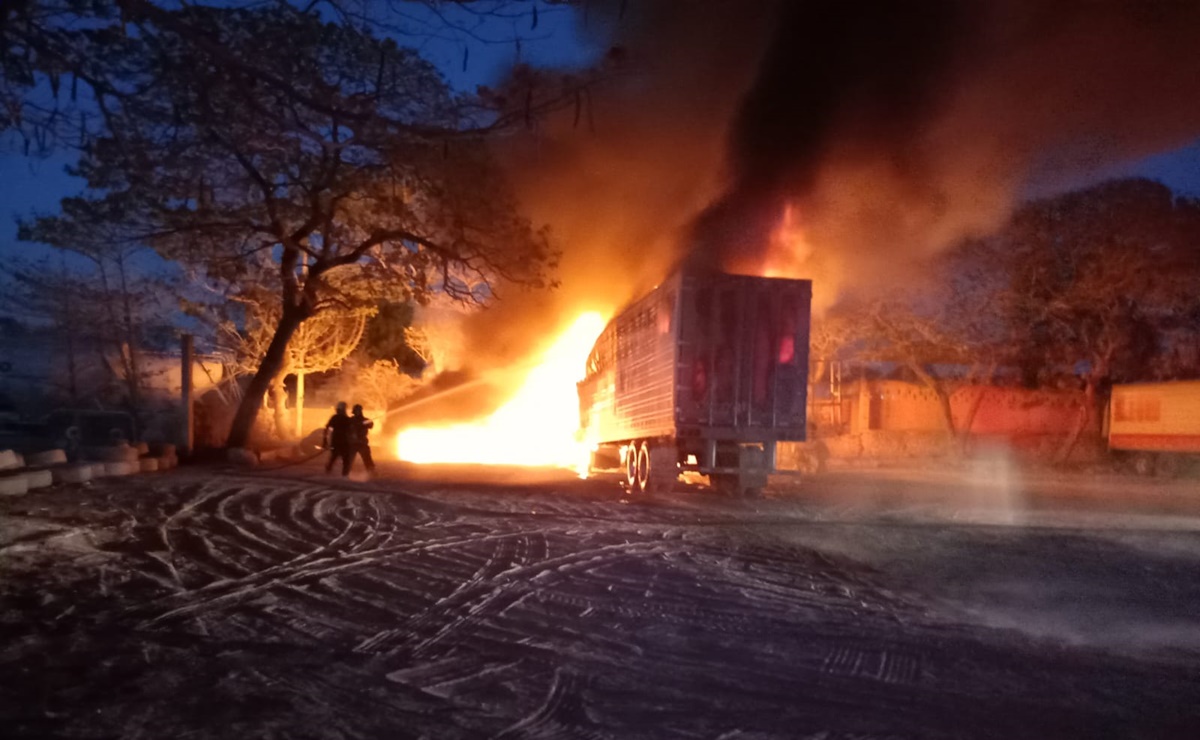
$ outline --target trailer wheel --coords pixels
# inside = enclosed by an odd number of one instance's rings
[[[639,451],[639,468],[642,483],[641,490],[647,494],[657,494],[669,491],[678,475],[674,446],[655,444],[648,441],[642,444]]]
[[[638,481],[638,448],[635,443],[631,443],[623,449],[624,454],[626,473],[626,481],[628,488],[631,492],[635,492],[639,490]]]
[[[1139,452],[1133,456],[1132,462],[1132,466],[1135,473],[1142,476],[1150,476],[1154,474],[1155,470],[1155,456],[1149,453],[1143,452]]]
[[[636,459],[636,492],[645,494],[654,492],[651,482],[652,468],[648,443],[644,442],[637,448]]]

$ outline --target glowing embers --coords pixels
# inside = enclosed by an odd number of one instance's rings
[[[590,312],[581,315],[542,355],[538,362],[528,373],[512,398],[488,417],[474,422],[436,427],[411,428],[401,431],[396,440],[397,455],[401,460],[420,463],[461,463],[564,467],[586,472],[590,445],[577,440],[579,405],[576,382],[582,378],[588,354],[606,323],[599,313]]]

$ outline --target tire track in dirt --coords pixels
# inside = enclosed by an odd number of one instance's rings
[[[307,542],[312,548],[244,575],[171,602],[144,623],[155,624],[234,606],[268,591],[278,600],[270,610],[321,642],[353,640],[348,646],[355,652],[376,655],[389,680],[444,699],[469,695],[492,682],[506,682],[558,663],[560,646],[579,638],[577,620],[612,623],[586,636],[595,653],[584,661],[595,670],[620,671],[655,697],[663,674],[678,676],[685,685],[744,696],[738,705],[723,710],[749,717],[815,681],[826,681],[819,693],[870,701],[876,692],[865,684],[912,686],[924,669],[915,654],[898,647],[873,650],[830,637],[806,647],[808,658],[790,665],[760,655],[753,670],[730,670],[728,654],[693,652],[686,642],[658,642],[654,632],[639,634],[646,623],[684,635],[776,645],[796,657],[794,631],[798,614],[808,609],[806,621],[913,608],[877,587],[869,574],[801,548],[772,547],[753,540],[734,547],[704,535],[705,523],[619,521],[603,535],[580,521],[559,521],[544,514],[503,516],[480,527],[475,516],[440,512],[419,524],[399,525],[389,498],[346,491],[286,492],[296,519],[255,528],[235,519],[255,519],[281,508],[277,500],[254,505],[254,491],[238,490],[212,512],[242,526],[214,534],[215,547],[231,552],[263,547],[240,533],[247,530],[265,542]],[[572,718],[581,711],[578,687],[563,678],[538,707],[504,731],[503,737],[593,737],[587,723]],[[274,529],[290,529],[300,535],[272,534]]]
[[[164,620],[234,603],[265,589],[306,579],[315,579],[370,565],[377,565],[394,558],[443,550],[452,550],[467,544],[537,534],[533,532],[448,536],[405,544],[340,552],[331,551],[328,546],[319,547],[315,556],[306,556],[254,572],[244,577],[215,582],[189,592],[165,597],[165,601],[184,601],[181,605],[144,620],[141,624],[147,626]]]
[[[592,727],[584,708],[581,692],[583,681],[575,674],[562,670],[555,672],[549,692],[542,704],[533,712],[495,736],[497,740],[514,740],[527,738],[533,740],[607,740],[610,735]]]
[[[335,552],[352,534],[353,527],[348,526],[340,530],[326,530],[322,532],[323,538],[316,543],[305,541],[309,549],[300,551],[275,546],[268,541],[256,536],[243,538],[244,529],[233,519],[229,519],[229,507],[222,502],[210,513],[202,513],[209,506],[193,506],[187,517],[195,520],[186,528],[184,537],[197,544],[209,560],[220,563],[227,575],[188,593],[194,594],[222,587],[230,581],[229,571],[234,571],[236,579],[250,578],[269,570],[297,566],[331,552]],[[274,563],[269,559],[255,567],[250,567],[235,557],[247,551],[243,539],[258,540],[268,552],[278,553]],[[243,494],[240,489],[224,492],[223,502]],[[183,522],[178,522],[173,526],[183,530]]]
[[[486,587],[492,578],[513,565],[520,556],[519,544],[525,540],[521,538],[505,539],[495,542],[488,557],[471,575],[454,587],[453,591],[419,613],[408,619],[402,627],[388,629],[363,641],[356,649],[360,651],[378,652],[391,650],[397,641],[408,642],[433,626],[439,629],[453,618],[451,613],[474,600],[482,599],[478,592]]]
[[[604,563],[616,559],[635,556],[652,548],[643,545],[633,544],[609,545],[591,548],[553,558],[536,559],[536,555],[547,550],[528,545],[544,537],[522,535],[517,544],[517,554],[506,567],[485,578],[464,584],[407,625],[404,631],[408,638],[393,651],[415,660],[424,660],[457,648],[466,641],[485,632],[493,634],[485,642],[494,644],[497,633],[506,637],[521,634],[521,627],[497,624],[496,620],[531,594],[555,587],[564,578],[578,571],[586,573]]]
[[[338,716],[326,730],[354,738],[389,736],[543,738],[728,738],[953,736],[963,728],[987,728],[986,736],[1067,737],[1111,724],[1119,735],[1131,712],[1151,713],[1179,705],[1181,678],[1162,679],[1158,666],[1104,672],[1105,662],[1028,641],[944,622],[915,595],[891,591],[883,575],[849,558],[808,548],[779,527],[796,526],[739,506],[634,505],[589,499],[558,502],[518,493],[489,507],[475,495],[430,502],[392,490],[239,476],[176,487],[154,503],[132,502],[137,490],[109,493],[133,523],[119,522],[130,553],[156,558],[164,551],[143,530],[158,528],[182,584],[200,584],[185,593],[126,595],[154,600],[103,615],[121,628],[125,617],[148,631],[131,637],[163,654],[180,652],[175,670],[217,664],[212,681],[248,706],[265,700],[271,723],[285,706],[296,735]],[[1026,732],[1047,709],[1098,703],[1098,696],[1117,708],[1083,717],[1060,711],[1054,721],[1068,733]],[[132,649],[131,675],[154,674],[158,666]],[[228,669],[252,666],[250,683]],[[167,723],[172,733],[184,736],[195,728]],[[1159,680],[1171,689],[1155,699]]]
[[[823,672],[855,677],[868,678],[888,683],[914,684],[919,681],[923,673],[923,658],[917,655],[881,649],[877,646],[849,644],[836,647],[829,651],[822,665]]]
[[[235,605],[269,591],[280,599],[271,609],[307,634],[350,635],[359,630],[353,650],[404,660],[409,670],[450,660],[461,648],[495,654],[482,665],[508,665],[503,648],[529,634],[561,634],[564,620],[589,614],[624,621],[653,621],[686,629],[701,623],[710,632],[746,636],[787,624],[799,602],[811,601],[828,610],[835,600],[857,601],[835,590],[814,593],[813,577],[799,580],[792,572],[796,552],[744,546],[731,553],[695,537],[695,526],[634,523],[628,540],[596,544],[593,532],[573,521],[554,541],[560,555],[548,558],[551,544],[542,514],[537,517],[541,532],[482,530],[445,538],[407,526],[408,543],[392,544],[400,536],[391,498],[337,490],[294,489],[263,494],[231,486],[219,503],[192,507],[200,517],[206,510],[228,522],[231,528],[221,529],[218,548],[233,550],[275,545],[290,556],[237,578],[213,583],[172,600],[141,624],[146,627]],[[820,573],[830,583],[847,581],[831,562]],[[469,516],[439,517],[443,528],[462,528]],[[738,556],[750,570],[730,571],[720,559]],[[422,592],[440,590],[443,595],[421,608]],[[269,514],[288,511],[287,521],[269,521]],[[709,595],[697,605],[695,597],[698,584]],[[540,605],[534,610],[520,604],[532,596]],[[527,518],[511,517],[500,525],[527,523]],[[752,614],[737,602],[749,599],[756,606]],[[837,672],[842,664],[830,656],[830,671]],[[645,570],[646,560],[657,556],[660,563]],[[310,549],[297,553],[296,541],[310,545]],[[621,652],[618,635],[608,645]],[[442,683],[456,685],[462,681],[446,676]],[[891,677],[886,663],[877,671]],[[362,633],[371,623],[382,627]]]

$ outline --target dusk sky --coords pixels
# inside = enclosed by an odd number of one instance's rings
[[[417,46],[424,57],[437,65],[452,86],[461,91],[472,91],[476,86],[494,83],[516,62],[521,61],[537,66],[571,68],[588,65],[602,52],[602,48],[582,33],[571,8],[542,6],[537,29],[529,30],[527,17],[517,21],[497,20],[476,25],[477,19],[450,11],[447,17],[463,16],[464,30],[442,30],[440,38],[422,38],[419,20],[420,8],[418,4],[414,9],[414,40],[400,39],[400,43]],[[55,211],[60,198],[77,194],[83,182],[65,173],[74,156],[69,152],[58,152],[46,157],[24,156],[20,138],[10,134],[0,137],[0,253],[36,256],[49,252],[39,245],[18,242],[16,219],[34,212],[47,213]],[[519,51],[512,39],[521,38]],[[464,48],[468,53],[464,69]]]
[[[574,9],[544,6],[536,31],[528,29],[528,19],[492,21],[469,31],[451,31],[442,38],[424,39],[418,45],[423,55],[438,66],[453,87],[465,91],[496,81],[518,59],[542,67],[578,67],[587,65],[603,52],[604,42],[588,37],[578,23]],[[64,172],[72,157],[70,153],[61,151],[46,157],[24,156],[20,140],[11,134],[0,139],[0,253],[37,256],[45,252],[42,246],[16,242],[16,218],[36,212],[53,213],[60,198],[76,194],[81,183]],[[1103,174],[1078,179],[1072,184],[1082,186],[1105,177],[1144,176],[1163,182],[1180,195],[1200,197],[1200,138],[1190,144],[1111,168]],[[521,36],[520,51],[510,39]],[[464,49],[469,53],[464,70]],[[1048,194],[1039,188],[1037,195]]]

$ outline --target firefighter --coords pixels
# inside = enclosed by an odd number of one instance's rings
[[[346,414],[347,406],[345,402],[337,402],[336,412],[329,420],[324,430],[323,446],[331,451],[326,467],[326,473],[331,472],[334,464],[339,457],[342,461],[342,476],[348,476],[354,456],[354,451],[351,438],[352,434],[352,418]]]
[[[362,405],[356,404],[353,408],[353,415],[351,419],[351,434],[353,447],[349,457],[352,461],[356,453],[361,456],[364,466],[369,474],[375,470],[369,443],[369,431],[373,426],[373,421],[364,417]]]

